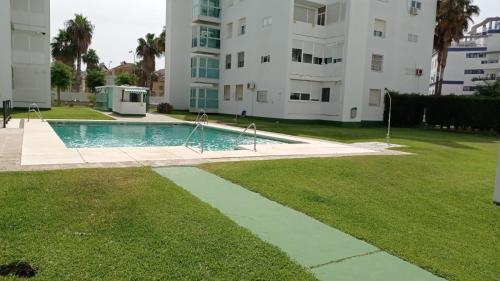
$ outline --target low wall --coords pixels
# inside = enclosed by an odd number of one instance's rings
[[[64,102],[76,101],[77,102],[87,102],[89,101],[88,97],[89,93],[81,93],[65,92],[61,92],[61,101]],[[56,92],[52,92],[52,99],[53,101],[57,101],[57,94]]]

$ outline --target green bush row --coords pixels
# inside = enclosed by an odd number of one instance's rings
[[[422,125],[449,127],[478,130],[493,130],[500,134],[500,98],[496,97],[468,96],[426,96],[414,94],[406,95],[404,94],[392,93],[392,111],[391,122],[394,126],[407,127],[412,127]],[[388,119],[389,99],[387,96],[385,100],[386,104],[384,118],[386,124]]]

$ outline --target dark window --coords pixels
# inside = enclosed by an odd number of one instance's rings
[[[314,64],[316,64],[321,65],[323,62],[323,58],[315,57],[314,58]]]
[[[232,65],[232,55],[230,54],[228,55],[226,55],[226,69],[231,69]]]
[[[239,54],[238,52],[238,68],[243,68],[245,65],[245,54],[244,52],[240,52]]]
[[[329,88],[323,88],[322,91],[322,97],[321,101],[324,102],[330,102],[330,97],[331,89]]]
[[[290,99],[293,100],[300,100],[300,93],[293,93],[290,95]]]
[[[325,58],[325,64],[329,64],[333,63],[333,58],[331,57],[327,57],[329,58]]]
[[[303,62],[306,63],[312,63],[313,61],[313,55],[311,54],[305,54],[304,52],[303,57]]]
[[[318,9],[317,21],[317,25],[321,26],[325,26],[326,16],[326,7],[322,7]]]
[[[300,49],[293,48],[292,51],[292,61],[297,62],[302,62],[302,50]]]
[[[301,93],[300,98],[300,100],[305,101],[309,101],[311,99],[311,95],[308,93]]]

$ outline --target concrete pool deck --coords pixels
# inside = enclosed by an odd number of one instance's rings
[[[200,169],[189,167],[155,168],[155,171],[164,177],[169,179],[204,202],[215,208],[238,224],[256,235],[263,240],[279,248],[295,261],[312,271],[319,280],[326,281],[401,281],[446,281],[416,266],[389,254],[369,244],[322,223],[304,214],[270,200],[260,195]]]
[[[371,155],[406,155],[407,153],[391,150],[387,146],[378,144],[348,144],[260,131],[257,132],[261,136],[282,139],[301,143],[291,144],[259,144],[256,151],[252,151],[252,146],[242,145],[240,150],[224,151],[208,151],[202,154],[195,150],[184,146],[166,147],[133,147],[111,148],[68,148],[51,127],[49,123],[38,120],[25,121],[21,134],[17,132],[17,142],[22,142],[22,147],[18,161],[7,166],[1,166],[0,170],[39,170],[77,168],[125,167],[151,166],[155,167],[166,166],[193,165],[214,162],[284,159],[293,158],[362,156]],[[207,127],[222,129],[240,133],[242,128],[210,123]],[[122,123],[127,121],[119,120],[115,121],[93,121],[91,122],[116,123]],[[52,120],[56,122],[71,122],[72,120]],[[170,122],[171,123],[190,123],[181,121]],[[148,122],[165,124],[169,122]],[[76,122],[86,122],[83,120],[73,120]]]

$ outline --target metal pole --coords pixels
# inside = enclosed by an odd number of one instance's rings
[[[494,196],[493,200],[496,205],[500,206],[500,150],[499,153],[499,158],[497,172],[496,181],[496,185],[495,189]]]
[[[389,98],[389,105],[388,122],[388,128],[387,132],[386,141],[387,145],[390,146],[391,138],[391,128],[392,110],[392,97],[390,93],[386,87],[385,92],[386,90],[386,94]]]

